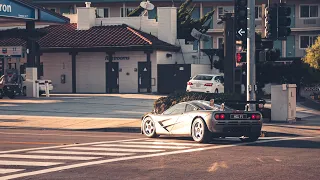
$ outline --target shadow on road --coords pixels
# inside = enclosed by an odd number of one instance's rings
[[[268,142],[263,142],[255,144],[248,144],[243,146],[245,146],[265,147],[269,147],[286,148],[298,148],[315,149],[319,149],[320,151],[320,141],[302,140],[290,140],[286,141],[282,141]]]

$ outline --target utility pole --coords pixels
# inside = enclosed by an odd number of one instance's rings
[[[255,95],[256,87],[256,76],[255,55],[255,0],[248,0],[248,13],[247,17],[248,17],[247,22],[248,26],[247,29],[247,87],[247,101],[256,101],[256,93]],[[249,111],[255,111],[256,109],[255,104],[250,104],[249,109]]]

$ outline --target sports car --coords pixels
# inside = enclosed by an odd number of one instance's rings
[[[239,137],[241,141],[248,142],[256,141],[260,137],[262,125],[262,115],[260,112],[252,111],[242,111],[236,110],[216,104],[210,105],[210,101],[189,101],[179,103],[169,108],[161,114],[149,113],[145,114],[142,118],[141,125],[141,133],[150,138],[154,138],[160,135],[170,135],[175,136],[180,135],[192,137],[194,141],[201,143],[205,143],[216,137]]]

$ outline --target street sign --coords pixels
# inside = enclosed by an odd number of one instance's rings
[[[238,32],[238,33],[241,37],[245,35],[246,32],[241,28]]]
[[[13,46],[1,47],[0,45],[0,57],[3,56],[8,56],[21,57],[23,54],[23,50],[22,46]]]

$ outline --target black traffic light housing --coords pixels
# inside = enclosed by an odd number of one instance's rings
[[[277,4],[273,4],[266,8],[265,15],[266,13],[265,24],[266,38],[272,40],[277,40],[278,33],[277,32],[278,20],[277,16],[278,12]]]
[[[272,49],[267,51],[266,50],[265,58],[266,56],[266,61],[279,61],[280,59],[280,50],[278,49]]]
[[[234,0],[234,11],[235,23],[234,21],[235,26],[236,40],[240,40],[245,41],[247,37],[247,4],[248,0]]]
[[[291,27],[290,29],[291,21],[291,17],[290,19],[291,12],[291,8],[289,7],[284,3],[280,3],[278,7],[278,33],[277,35],[279,40],[286,40],[287,36],[289,36],[291,32]]]

